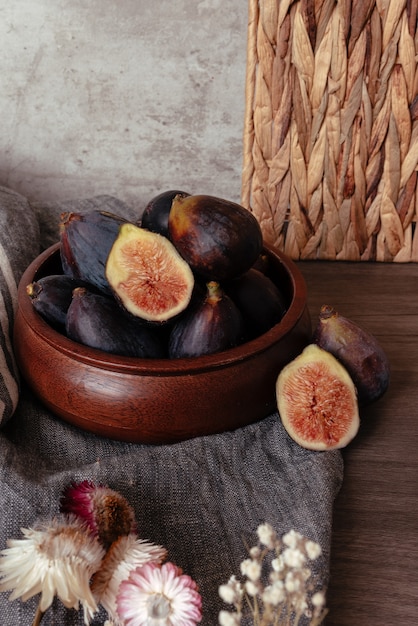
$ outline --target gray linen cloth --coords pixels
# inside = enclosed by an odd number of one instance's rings
[[[22,380],[19,402],[15,412],[0,432],[0,550],[6,546],[7,539],[21,537],[20,527],[30,527],[39,519],[49,519],[58,512],[60,493],[72,481],[90,480],[116,489],[127,498],[135,510],[140,536],[167,548],[169,560],[177,564],[198,583],[203,603],[203,626],[216,626],[219,609],[227,608],[218,595],[218,585],[227,582],[231,574],[239,575],[239,564],[247,555],[245,544],[254,545],[257,525],[267,521],[281,534],[293,528],[319,543],[324,551],[316,573],[325,586],[328,580],[333,503],[344,475],[340,452],[317,453],[305,450],[289,439],[276,413],[257,423],[231,432],[193,439],[172,445],[152,446],[119,442],[89,434],[62,421],[46,410]],[[39,250],[57,241],[58,218],[61,211],[100,207],[132,218],[137,212],[111,196],[102,196],[80,202],[54,203],[33,206],[41,231]],[[0,594],[0,614],[2,626],[31,625],[38,599],[9,601],[9,593]],[[66,609],[56,600],[42,619],[42,626],[83,625],[82,612]],[[93,621],[94,626],[103,625],[107,615],[102,610]]]

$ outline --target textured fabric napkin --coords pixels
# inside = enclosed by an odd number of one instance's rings
[[[20,527],[30,527],[39,519],[48,519],[58,512],[59,498],[63,488],[72,481],[88,480],[107,485],[123,494],[133,506],[138,522],[140,537],[167,547],[169,559],[178,565],[198,583],[203,603],[203,626],[216,626],[219,609],[227,608],[218,595],[218,587],[233,574],[239,575],[239,564],[247,556],[246,543],[253,546],[257,525],[268,521],[280,535],[293,528],[319,543],[323,550],[317,573],[323,583],[327,584],[333,503],[344,475],[340,452],[315,453],[302,449],[287,436],[276,413],[258,423],[227,433],[194,439],[173,445],[151,446],[118,442],[94,436],[65,423],[50,413],[22,382],[18,406],[0,432],[0,550],[6,546],[7,539],[21,537]],[[94,206],[132,217],[132,208],[109,196],[101,196],[88,201],[33,206],[34,232],[40,224],[39,250],[57,241],[58,216],[62,210],[88,210]],[[27,626],[32,623],[38,599],[9,601],[9,594],[3,592],[0,596],[0,613],[2,626]],[[42,626],[83,625],[82,611],[65,610],[56,600],[42,620]],[[107,616],[102,610],[93,621],[94,626],[103,625]],[[21,255],[12,249],[8,261],[12,267]],[[18,239],[19,219],[15,226]]]

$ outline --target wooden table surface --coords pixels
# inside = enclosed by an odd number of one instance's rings
[[[307,284],[309,308],[315,325],[321,304],[332,304],[337,310],[374,334],[386,352],[391,362],[391,382],[387,393],[373,405],[362,410],[360,431],[354,441],[343,451],[344,465],[344,482],[335,504],[332,544],[327,626],[412,626],[418,623],[418,264],[401,264],[326,262],[298,262]]]

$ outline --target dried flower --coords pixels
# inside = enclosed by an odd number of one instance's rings
[[[79,483],[73,482],[63,490],[60,506],[62,512],[76,515],[85,521],[107,549],[119,536],[136,532],[136,524],[134,511],[126,499],[118,492],[106,486],[96,485],[90,481],[86,480]]]
[[[117,598],[117,610],[120,618],[125,626],[193,626],[201,621],[201,598],[196,584],[190,576],[183,574],[181,569],[172,563],[168,562],[162,565],[154,563],[150,563],[131,571],[128,579],[121,582]]]
[[[259,525],[257,529],[257,534],[259,538],[260,543],[270,549],[274,548],[276,540],[277,540],[277,536],[276,532],[270,524],[266,523]]]
[[[116,603],[116,598],[119,587],[122,580],[127,579],[132,570],[145,564],[151,562],[160,563],[164,561],[167,555],[166,549],[158,545],[139,539],[135,534],[131,534],[120,537],[112,544],[107,552],[100,569],[93,577],[91,585],[92,591],[96,599],[107,611],[117,624],[118,622]]]
[[[244,609],[249,607],[252,624],[256,626],[298,626],[301,619],[310,619],[310,626],[319,626],[327,613],[325,606],[325,593],[321,590],[317,591],[309,564],[321,555],[321,547],[315,542],[306,538],[296,530],[290,530],[280,539],[272,527],[266,523],[260,525],[257,530],[259,545],[248,548],[250,557],[243,560],[240,565],[240,570],[245,580],[241,583],[232,575],[227,584],[219,586],[219,595],[224,601],[233,606],[234,611],[222,610],[219,614],[219,625],[224,626],[239,626],[245,616]]]
[[[227,584],[221,585],[219,588],[219,594],[223,601],[229,604],[240,604],[243,595],[243,591],[241,583],[237,579],[233,574],[229,580]]]
[[[219,622],[220,626],[239,626],[241,622],[241,614],[228,612],[230,611],[221,610],[219,614]]]
[[[52,519],[49,523],[39,523],[35,528],[22,528],[23,538],[8,540],[7,547],[0,554],[0,591],[11,591],[10,600],[20,598],[25,601],[37,594],[41,594],[39,612],[43,614],[52,603],[56,594],[65,607],[77,609],[81,603],[84,610],[84,620],[87,625],[96,611],[97,606],[89,586],[90,578],[100,566],[104,553],[104,549],[97,539],[89,531],[82,521],[72,516]]]

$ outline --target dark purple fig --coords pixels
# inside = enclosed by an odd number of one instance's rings
[[[263,273],[264,274],[268,274],[270,270],[270,261],[268,255],[264,252],[262,252],[252,267],[257,270]]]
[[[35,309],[52,327],[61,332],[65,331],[66,314],[72,300],[72,293],[75,288],[89,286],[86,282],[63,274],[55,274],[43,277],[31,283],[26,286],[26,291]]]
[[[286,311],[286,302],[283,295],[273,281],[260,271],[254,268],[250,268],[246,273],[224,285],[226,291],[238,307],[243,317],[246,329],[247,338],[252,339],[266,332],[281,320]]]
[[[116,298],[129,313],[150,322],[166,322],[175,317],[186,309],[191,299],[194,285],[194,276],[187,262],[183,259],[169,239],[159,234],[133,224],[123,224],[109,254],[106,267],[106,277]]]
[[[387,356],[375,337],[368,331],[360,327],[351,320],[339,314],[332,306],[323,305],[320,311],[318,324],[314,331],[314,339],[315,343],[332,354],[343,364],[350,375],[357,389],[359,405],[367,405],[381,397],[388,387],[390,378],[390,366]]]
[[[141,222],[142,227],[167,237],[169,236],[168,223],[168,219],[171,208],[172,202],[175,196],[179,195],[183,197],[190,195],[186,192],[178,190],[170,190],[161,193],[150,200],[146,206],[142,215]]]
[[[174,245],[196,274],[201,276],[206,280],[214,280],[220,282],[234,278],[244,273],[254,264],[261,254],[263,242],[261,228],[256,218],[250,211],[235,203],[208,195],[192,195],[187,197],[178,196],[174,198],[169,216],[169,236]]]
[[[61,249],[60,247],[61,260],[64,273],[79,278],[88,282],[104,293],[111,293],[105,274],[105,266],[109,252],[118,234],[121,225],[128,221],[124,218],[105,211],[94,210],[85,214],[73,212],[69,212],[61,214],[60,233]]]
[[[103,294],[93,293],[83,288],[76,288],[73,293],[72,301],[68,309],[66,321],[66,328],[67,336],[74,341],[105,352],[122,356],[145,358],[166,358],[166,350],[156,329],[129,317],[124,313],[114,299]]]
[[[169,340],[169,358],[195,357],[220,352],[236,346],[243,341],[244,333],[244,326],[242,316],[235,304],[223,291],[218,283],[210,280],[207,284],[207,291],[203,299],[195,300],[179,318],[172,328]]]

